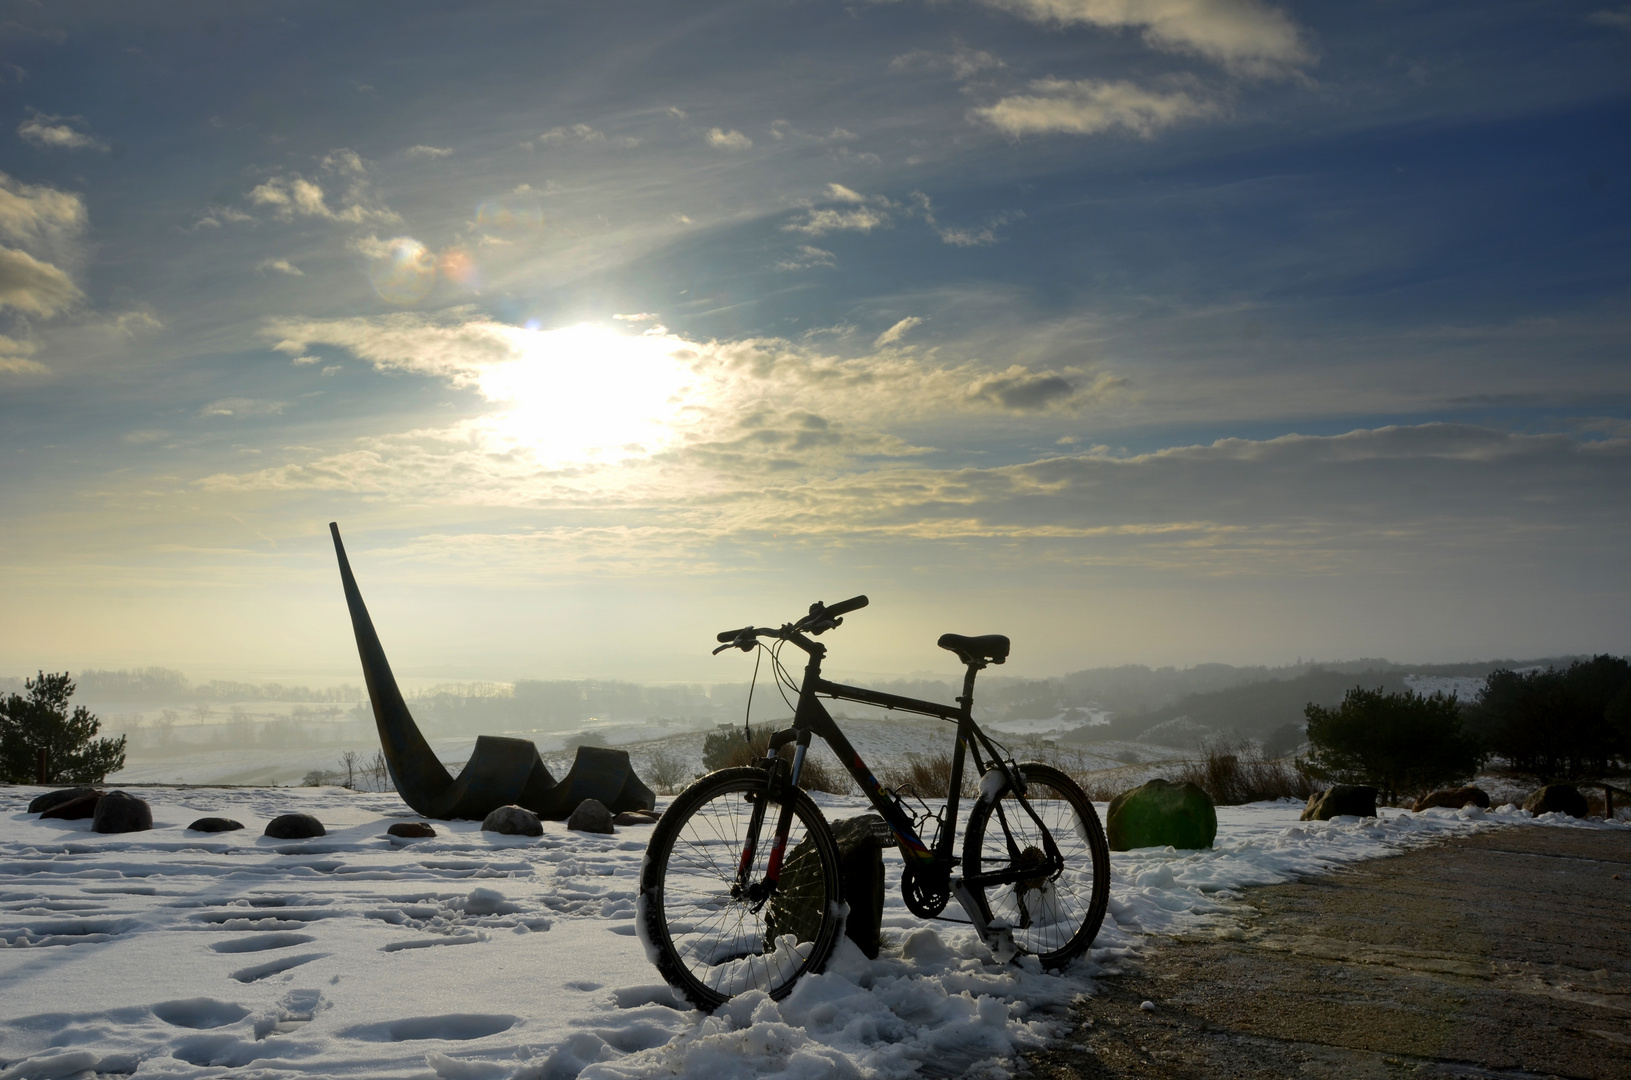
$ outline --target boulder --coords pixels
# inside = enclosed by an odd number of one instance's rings
[[[1488,809],[1491,801],[1487,793],[1475,786],[1435,791],[1416,799],[1412,808],[1415,813],[1431,808],[1442,808],[1459,809],[1467,805],[1473,805],[1483,809]]]
[[[39,814],[41,819],[56,818],[67,820],[75,820],[93,817],[98,803],[104,795],[99,791],[93,791],[88,794],[57,803]]]
[[[595,799],[586,799],[579,803],[567,820],[567,829],[599,833],[611,833],[615,832],[612,814],[605,805]]]
[[[433,827],[426,822],[399,822],[391,825],[387,830],[388,835],[403,838],[432,838],[437,835]]]
[[[119,790],[114,790],[103,795],[97,803],[93,817],[93,830],[98,833],[120,833],[150,830],[153,826],[151,808],[146,801]]]
[[[320,821],[311,815],[302,813],[283,814],[271,820],[267,825],[264,832],[265,836],[280,839],[307,839],[326,835],[326,830]]]
[[[1312,795],[1300,817],[1302,821],[1318,820],[1323,821],[1339,816],[1376,817],[1377,812],[1376,802],[1377,788],[1369,786],[1338,784]]]
[[[513,804],[497,808],[487,814],[482,824],[482,831],[509,835],[542,836],[543,830],[539,816],[531,811]]]
[[[1549,812],[1561,812],[1574,818],[1584,818],[1588,813],[1587,801],[1583,794],[1574,786],[1565,784],[1549,784],[1532,793],[1524,803],[1522,808],[1537,815]]]
[[[634,811],[626,811],[614,815],[612,819],[613,824],[617,826],[645,826],[654,825],[658,819],[653,815],[644,812]]]
[[[1170,846],[1181,849],[1210,848],[1217,834],[1217,817],[1213,801],[1200,787],[1192,783],[1174,783],[1158,778],[1138,787],[1117,796],[1109,803],[1106,821],[1109,845],[1112,850],[1123,851],[1137,848]]]
[[[56,806],[88,796],[98,794],[97,789],[87,786],[81,786],[56,790],[36,796],[29,804],[27,812],[42,814]]]
[[[850,907],[844,932],[869,959],[878,958],[884,895],[883,847],[892,845],[890,828],[878,814],[867,814],[834,822],[830,825],[840,856],[840,898]],[[790,901],[805,895],[819,873],[812,840],[807,838],[795,847],[784,863],[780,888],[769,904],[765,932],[774,938],[779,923],[787,933],[797,933],[793,928],[814,922],[813,915]]]
[[[209,833],[216,833],[240,830],[244,828],[243,824],[233,819],[221,817],[205,817],[196,820],[187,827],[187,831],[195,831]]]

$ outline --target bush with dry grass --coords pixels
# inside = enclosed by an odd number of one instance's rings
[[[1224,742],[1208,747],[1206,760],[1186,763],[1172,776],[1176,782],[1191,782],[1202,788],[1216,805],[1233,805],[1284,798],[1306,799],[1315,791],[1314,784],[1292,761],[1267,757],[1255,743],[1235,744]]]
[[[877,772],[878,780],[884,787],[896,791],[909,790],[923,800],[944,799],[951,788],[952,756],[948,751],[933,755],[908,753],[904,761],[885,766]],[[977,777],[972,775],[971,763],[966,762],[960,795],[965,798],[972,797],[976,791]]]
[[[776,729],[770,724],[749,729],[750,738],[744,738],[739,728],[723,729],[706,737],[704,748],[704,764],[708,771],[759,764],[767,753],[770,737]],[[855,793],[855,787],[849,775],[812,745],[804,761],[799,786],[805,790],[841,795]],[[790,762],[795,748],[786,744],[779,752],[779,756]]]

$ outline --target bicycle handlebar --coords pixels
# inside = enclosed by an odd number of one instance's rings
[[[715,638],[721,645],[713,651],[715,655],[733,646],[749,652],[760,635],[778,636],[785,640],[800,641],[804,633],[819,635],[826,630],[842,625],[842,615],[868,606],[869,598],[864,593],[828,607],[819,601],[811,605],[807,615],[796,622],[777,628],[748,626],[719,632]],[[810,648],[815,643],[809,643],[803,647]]]

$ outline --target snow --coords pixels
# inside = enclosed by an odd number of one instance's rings
[[[1218,846],[1202,853],[1155,849],[1113,855],[1111,914],[1091,954],[1062,975],[1045,974],[1032,959],[999,965],[967,926],[912,917],[898,896],[899,860],[891,856],[884,953],[870,962],[844,939],[825,973],[805,978],[782,1003],[750,991],[708,1017],[684,1006],[659,979],[635,932],[637,882],[649,829],[630,826],[610,836],[574,833],[551,821],[540,839],[483,834],[475,822],[435,823],[435,839],[406,841],[384,836],[388,824],[412,816],[395,796],[319,788],[199,789],[159,787],[137,791],[154,806],[154,830],[106,837],[89,831],[89,821],[40,820],[24,811],[36,788],[0,788],[0,1080],[105,1075],[279,1077],[440,1077],[452,1080],[690,1077],[724,1080],[761,1076],[914,1077],[922,1074],[1010,1076],[1017,1055],[1067,1033],[1066,1007],[1157,933],[1239,933],[1232,915],[1243,890],[1501,824],[1624,829],[1503,807],[1300,824],[1295,803],[1220,808]],[[260,835],[268,819],[289,811],[314,814],[330,833],[310,841],[277,841]],[[184,826],[204,814],[235,817],[248,827],[232,834],[189,834]],[[865,811],[857,797],[817,796],[831,819]]]

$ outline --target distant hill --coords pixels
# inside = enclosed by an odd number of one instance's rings
[[[1249,738],[1276,743],[1274,749],[1290,749],[1298,737],[1287,728],[1299,730],[1304,722],[1304,707],[1311,702],[1327,706],[1338,705],[1347,691],[1356,685],[1395,693],[1406,689],[1405,674],[1480,677],[1499,667],[1562,666],[1567,662],[1556,659],[1537,661],[1506,661],[1445,665],[1402,665],[1389,663],[1359,671],[1317,668],[1289,678],[1270,678],[1203,693],[1190,694],[1165,707],[1115,716],[1108,725],[1077,729],[1062,739],[1074,743],[1135,740],[1174,746],[1197,746],[1218,738]]]

